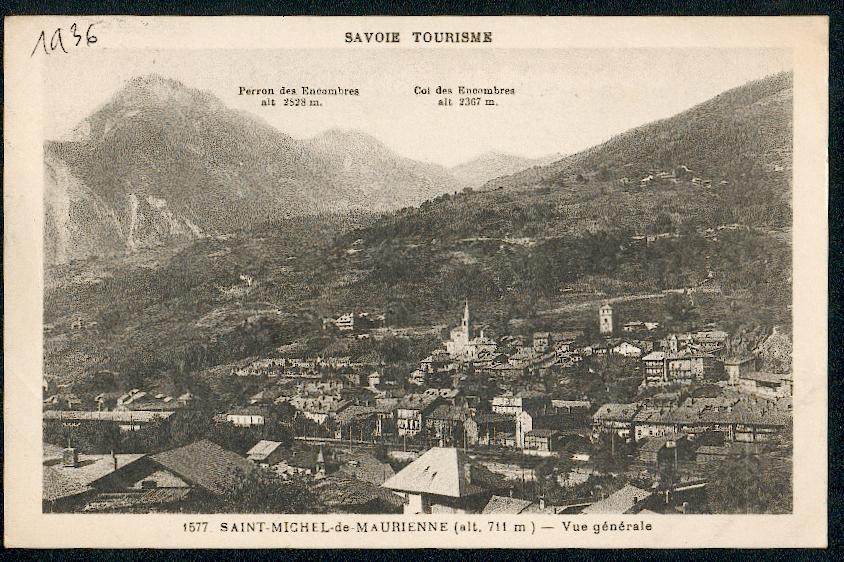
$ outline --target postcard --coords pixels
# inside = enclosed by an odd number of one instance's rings
[[[5,543],[27,547],[824,547],[827,535],[826,374],[828,27],[827,18],[217,17],[26,16],[5,21]]]

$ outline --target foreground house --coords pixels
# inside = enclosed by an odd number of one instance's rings
[[[487,503],[491,494],[472,480],[472,466],[467,455],[456,448],[443,448],[435,447],[430,449],[384,483],[383,487],[392,490],[404,497],[404,514],[457,513],[479,513]]]
[[[201,440],[188,445],[139,459],[124,469],[120,475],[121,486],[112,486],[109,492],[97,495],[86,507],[86,511],[145,512],[156,511],[202,511],[213,510],[230,498],[244,479],[255,467],[250,461],[207,440]]]
[[[44,452],[42,486],[42,508],[44,512],[58,512],[79,511],[100,492],[121,489],[131,478],[131,472],[137,462],[146,456],[142,454],[100,454],[94,455],[80,454],[73,448],[64,449],[48,444],[44,444]]]

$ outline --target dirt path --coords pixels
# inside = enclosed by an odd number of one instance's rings
[[[617,303],[662,298],[666,297],[666,293],[661,292],[659,293],[645,294],[625,295],[616,297],[593,299],[586,301],[566,304],[556,308],[539,311],[539,315],[548,315],[572,312],[586,310],[599,306],[605,302],[612,304]]]

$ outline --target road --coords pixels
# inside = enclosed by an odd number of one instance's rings
[[[539,311],[539,315],[548,315],[572,312],[586,310],[599,306],[605,302],[612,304],[623,302],[663,298],[666,296],[666,292],[642,294],[616,296],[618,297],[603,298],[567,304],[556,308]],[[682,289],[677,290],[682,292]]]

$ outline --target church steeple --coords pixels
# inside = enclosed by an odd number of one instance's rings
[[[465,335],[467,339],[467,341],[472,339],[472,329],[470,311],[468,302],[468,298],[464,305],[464,310],[462,323],[462,327]]]

